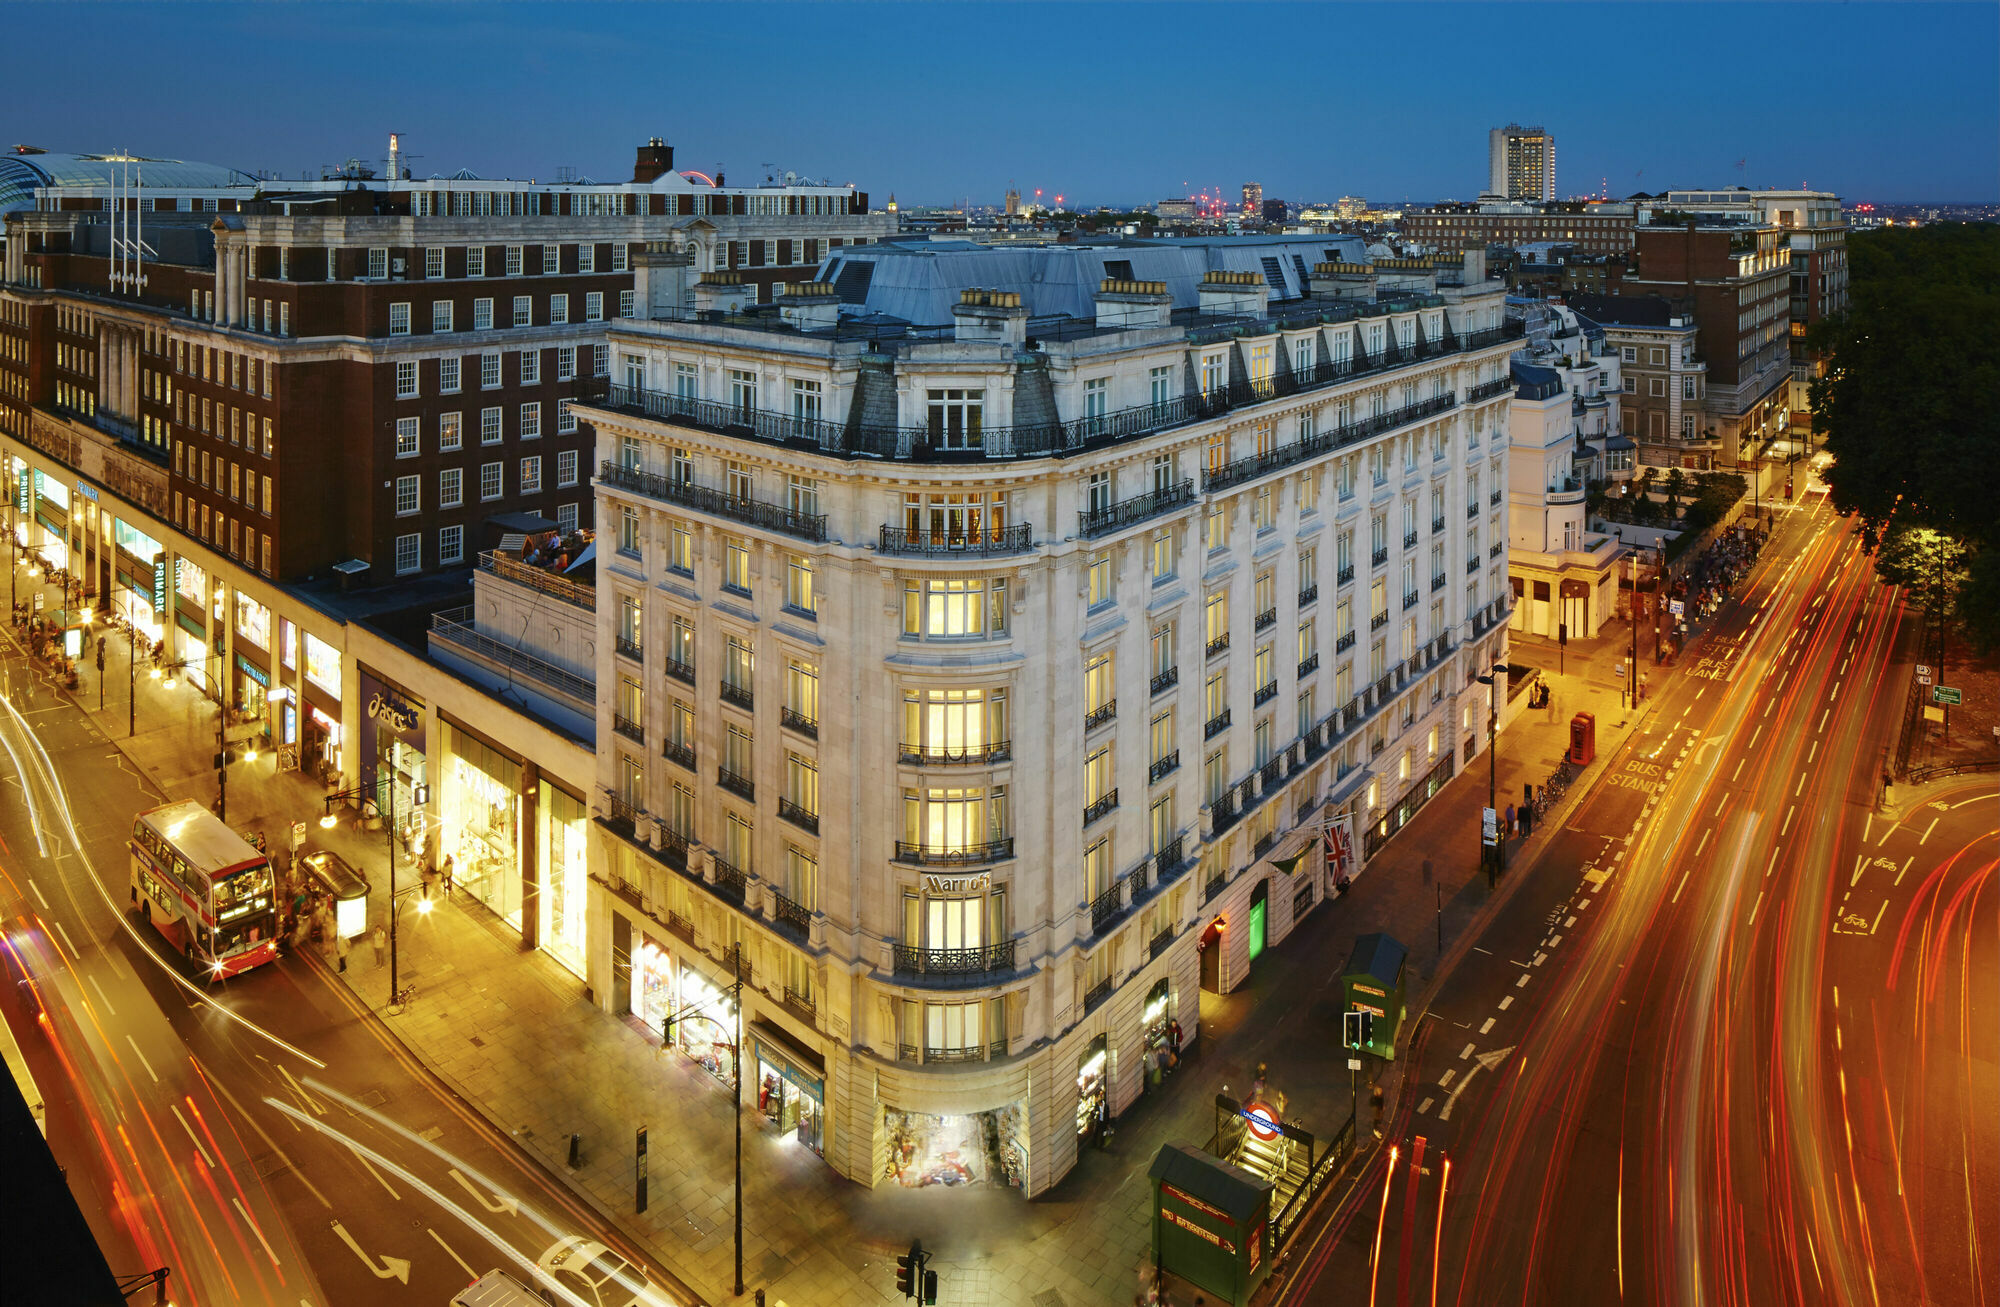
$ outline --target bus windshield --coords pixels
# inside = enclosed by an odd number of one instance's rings
[[[229,923],[252,913],[268,910],[273,906],[272,894],[273,884],[272,874],[268,863],[260,863],[225,879],[215,880],[213,888],[216,920],[220,923]]]

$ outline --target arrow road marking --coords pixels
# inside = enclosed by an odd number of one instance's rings
[[[1495,1070],[1514,1052],[1514,1045],[1478,1056],[1474,1061],[1474,1065],[1452,1090],[1438,1113],[1439,1120],[1449,1120],[1457,1100],[1479,1069]]]
[[[411,1264],[408,1260],[386,1256],[382,1256],[380,1268],[339,1222],[335,1220],[332,1224],[333,1230],[350,1248],[375,1277],[382,1279],[394,1278],[407,1285]]]
[[[494,1197],[498,1201],[490,1200],[456,1169],[448,1171],[452,1178],[489,1212],[494,1213],[504,1212],[515,1215],[519,1214],[519,1200],[494,1190]]]

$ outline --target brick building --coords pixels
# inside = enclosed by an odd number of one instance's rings
[[[1432,245],[1441,253],[1499,245],[1512,247],[1545,242],[1563,243],[1584,254],[1625,255],[1634,249],[1635,214],[1632,204],[1562,201],[1539,203],[1484,200],[1475,202],[1447,202],[1403,211],[1399,231],[1411,241]]]

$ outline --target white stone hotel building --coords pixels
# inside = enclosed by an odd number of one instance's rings
[[[1503,658],[1509,607],[1505,524],[1509,327],[1482,259],[1365,263],[1358,240],[1323,237],[991,249],[949,241],[836,251],[811,280],[757,306],[728,272],[697,273],[671,243],[635,255],[638,316],[613,325],[610,398],[580,411],[597,427],[599,722],[589,979],[599,1002],[660,1030],[727,1079],[735,1047],[729,984],[741,968],[744,1083],[838,1171],[863,1183],[988,1180],[1040,1194],[1067,1173],[1092,1122],[1137,1098],[1148,1041],[1198,1038],[1199,990],[1230,991],[1330,890],[1321,823],[1346,818],[1355,873],[1485,742],[1489,690],[1472,679]]]

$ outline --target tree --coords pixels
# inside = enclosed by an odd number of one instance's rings
[[[1876,569],[1880,578],[1905,590],[1910,600],[1925,613],[1925,647],[1931,662],[1944,663],[1948,616],[1954,611],[1965,588],[1967,548],[1957,539],[1929,528],[1901,526],[1893,528],[1877,548]]]
[[[1679,515],[1680,500],[1687,487],[1687,480],[1682,468],[1674,467],[1669,471],[1664,479],[1664,489],[1667,496],[1668,517],[1675,517]]]

